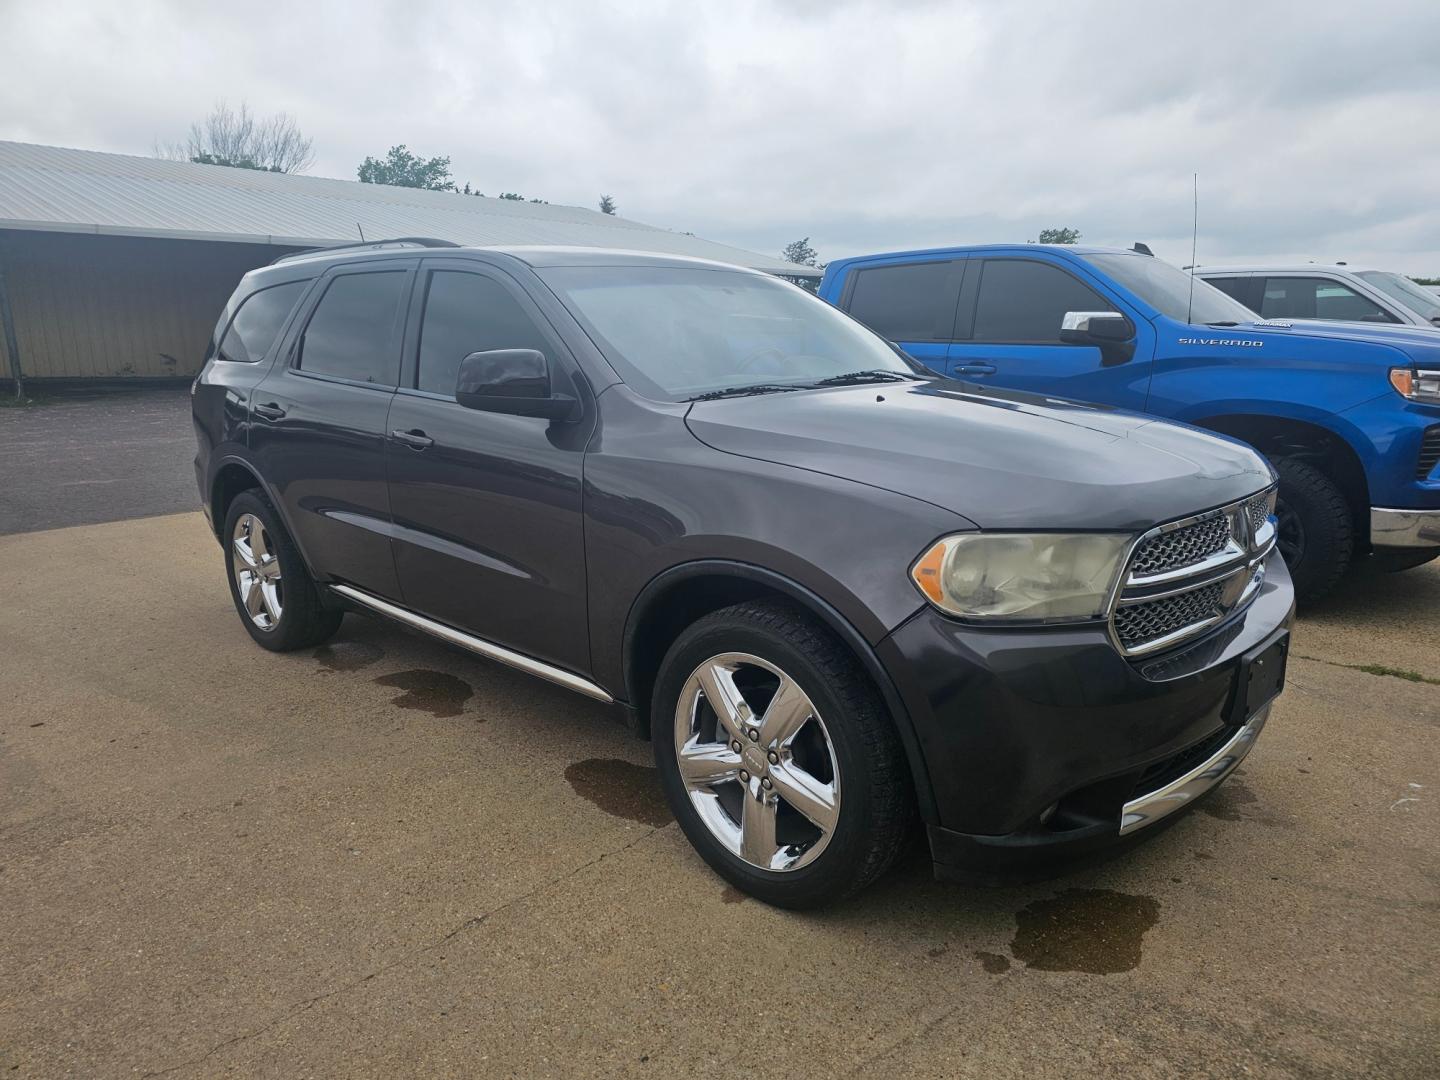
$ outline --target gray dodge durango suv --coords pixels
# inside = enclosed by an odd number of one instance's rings
[[[1275,544],[1273,471],[1255,451],[1227,439],[1147,417],[938,378],[849,317],[785,281],[731,266],[627,251],[459,248],[440,241],[400,240],[291,255],[245,276],[223,313],[194,392],[197,478],[243,626],[258,644],[277,651],[312,646],[335,634],[347,609],[376,613],[614,706],[653,746],[663,786],[680,825],[703,859],[733,884],[776,905],[817,906],[857,890],[885,871],[918,816],[940,876],[980,881],[1051,872],[1069,858],[1149,834],[1223,780],[1251,748],[1282,685],[1294,596]]]

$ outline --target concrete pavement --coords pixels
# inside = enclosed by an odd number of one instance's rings
[[[1440,1058],[1440,686],[1339,666],[1378,663],[1439,678],[1440,567],[1386,579],[1382,592],[1347,592],[1300,626],[1286,694],[1243,770],[1201,811],[1118,861],[1024,889],[974,890],[934,883],[918,849],[882,884],[838,909],[804,916],[772,910],[728,890],[691,852],[663,806],[645,747],[585,700],[389,625],[351,615],[331,646],[279,657],[251,644],[229,604],[218,548],[198,513],[0,537],[0,1077],[791,1076],[1435,1076]]]

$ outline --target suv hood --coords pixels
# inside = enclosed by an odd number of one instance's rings
[[[1181,425],[1101,407],[939,379],[919,382],[788,392],[694,403],[686,416],[689,429],[704,443],[725,452],[829,474],[914,497],[959,514],[985,529],[1065,529],[1135,531],[1242,498],[1270,484],[1271,468],[1256,452],[1234,441]]]

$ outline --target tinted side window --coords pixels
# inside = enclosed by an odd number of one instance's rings
[[[303,335],[296,367],[304,371],[390,386],[397,384],[399,353],[395,338],[397,316],[408,274],[403,270],[340,275],[333,279],[316,308]]]
[[[1112,312],[1113,306],[1093,290],[1065,271],[1045,263],[1026,260],[985,260],[980,282],[973,333],[974,341],[1026,343],[1058,343],[1063,316],[1070,311]]]
[[[893,341],[947,340],[951,338],[958,293],[958,274],[952,274],[953,263],[947,261],[876,267],[858,270],[846,306],[851,315],[881,335]]]
[[[1312,318],[1328,320],[1387,322],[1397,321],[1376,304],[1341,283],[1322,278],[1270,277],[1266,281],[1260,314],[1268,318]]]
[[[1230,277],[1226,278],[1206,278],[1202,279],[1241,303],[1251,307],[1252,289],[1253,279],[1241,277]]]
[[[248,363],[262,360],[273,344],[282,325],[309,282],[298,281],[262,289],[252,294],[243,301],[219,346],[218,355],[221,360]]]
[[[430,276],[421,327],[417,383],[417,389],[453,396],[461,358],[473,352],[500,349],[534,349],[549,355],[554,351],[529,315],[501,284],[488,276],[456,271],[434,271]]]

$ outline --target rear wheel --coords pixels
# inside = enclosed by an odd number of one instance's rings
[[[1350,562],[1355,542],[1355,526],[1350,506],[1337,485],[1314,465],[1297,458],[1282,458],[1274,463],[1280,479],[1276,506],[1277,544],[1292,577],[1297,595],[1304,600],[1315,600],[1329,592],[1340,579]]]
[[[809,908],[832,902],[863,888],[887,869],[899,849],[913,810],[909,779],[896,733],[881,700],[847,649],[825,628],[788,604],[754,602],[730,607],[699,620],[680,635],[663,661],[657,681],[652,714],[654,750],[668,800],[687,837],[712,868],[737,887],[778,907]]]
[[[322,607],[317,589],[303,561],[269,501],[259,491],[245,491],[235,498],[228,509],[224,529],[226,566],[233,601],[247,631],[258,644],[274,651],[287,651],[319,644],[334,635],[342,620],[343,612]]]

